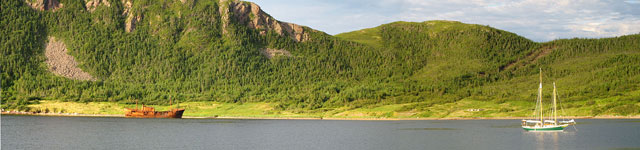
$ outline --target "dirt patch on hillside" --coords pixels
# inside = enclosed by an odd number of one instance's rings
[[[274,57],[281,56],[292,57],[291,53],[288,51],[281,49],[277,49],[265,48],[267,49],[263,49],[259,51],[268,58],[270,59]]]
[[[555,49],[556,49],[556,46],[551,45],[547,46],[544,46],[535,51],[534,51],[530,53],[523,59],[515,61],[506,65],[499,70],[505,70],[510,69],[517,66],[524,66],[528,64],[532,64],[536,62],[541,58],[548,55],[549,54]]]
[[[96,79],[88,73],[84,72],[84,71],[77,67],[78,65],[73,56],[67,54],[66,45],[61,41],[56,40],[54,37],[49,37],[48,42],[46,45],[45,55],[47,58],[46,62],[48,66],[48,70],[55,74],[72,79],[76,80],[95,81]]]
[[[540,58],[544,56],[546,56],[552,52],[556,47],[554,46],[547,46],[540,48],[543,49],[536,54],[532,61],[533,62],[535,62]]]

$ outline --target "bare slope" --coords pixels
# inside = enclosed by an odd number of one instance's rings
[[[78,64],[75,60],[73,56],[67,54],[67,50],[65,44],[61,41],[56,40],[55,37],[49,37],[49,41],[46,45],[45,55],[47,58],[46,62],[48,66],[49,71],[55,74],[72,79],[79,80],[86,80],[95,81],[96,79],[88,73],[83,71],[82,69],[78,68]]]

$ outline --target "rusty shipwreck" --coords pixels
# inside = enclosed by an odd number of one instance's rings
[[[182,118],[183,113],[186,109],[176,108],[171,108],[170,104],[170,109],[167,111],[156,111],[155,108],[151,107],[142,106],[142,109],[138,109],[138,105],[136,100],[136,108],[125,108],[125,117],[130,118]]]

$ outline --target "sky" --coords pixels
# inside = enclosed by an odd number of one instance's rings
[[[512,32],[538,42],[544,42],[557,39],[574,38],[593,38],[612,37],[640,33],[640,0],[514,0],[510,1],[504,0],[249,0],[261,6],[264,11],[278,20],[306,26],[334,35],[345,32],[374,27],[384,24],[399,21],[421,22],[431,20],[452,20],[472,24],[488,25],[492,27]]]

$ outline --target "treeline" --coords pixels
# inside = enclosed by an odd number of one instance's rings
[[[500,68],[532,51],[538,44],[514,34],[485,26],[464,24],[459,22],[441,21],[429,21],[421,23],[398,22],[381,26],[380,35],[385,48],[393,50],[402,61],[398,61],[405,75],[401,81],[404,85],[407,93],[401,99],[413,99],[417,101],[422,101],[443,98],[447,101],[453,101],[468,97],[475,93],[472,88],[501,79]],[[417,97],[411,98],[411,95],[417,95]]]
[[[170,96],[185,101],[211,101],[236,102],[269,101],[282,103],[282,109],[298,109],[305,110],[323,107],[329,101],[336,106],[358,99],[372,97],[367,94],[355,94],[361,90],[347,90],[357,84],[373,81],[378,82],[380,70],[388,71],[377,67],[390,63],[380,50],[338,39],[323,33],[311,33],[313,41],[301,43],[294,42],[289,38],[270,33],[265,36],[234,21],[227,29],[228,34],[223,35],[218,3],[209,1],[198,1],[193,5],[184,5],[173,2],[135,2],[134,14],[142,14],[143,20],[137,24],[134,32],[128,33],[123,30],[126,17],[122,15],[122,5],[115,1],[111,7],[99,6],[93,13],[85,10],[83,1],[67,1],[64,7],[54,12],[33,10],[18,0],[13,6],[3,5],[3,12],[12,13],[17,17],[22,17],[18,9],[33,14],[37,17],[28,20],[37,20],[42,31],[27,34],[42,39],[27,41],[40,47],[24,47],[24,43],[4,42],[27,50],[2,49],[5,53],[21,52],[23,56],[15,57],[17,62],[33,56],[40,59],[31,61],[36,67],[30,75],[22,71],[12,71],[17,77],[3,79],[3,86],[8,96],[3,97],[4,107],[19,105],[18,101],[48,99],[83,102],[100,101],[114,101],[130,103],[136,98],[147,104],[166,104]],[[45,36],[53,36],[64,41],[71,54],[81,63],[81,68],[95,76],[99,81],[74,81],[53,75],[47,71],[42,54]],[[266,48],[284,49],[291,52],[294,56],[269,59],[263,56],[260,51]],[[20,31],[26,29],[14,29],[12,24],[7,23],[3,32],[15,30]],[[26,69],[21,65],[6,67],[12,69]],[[10,18],[6,21],[22,21]]]
[[[279,104],[277,108],[296,111],[325,111],[320,108],[357,107],[398,103],[423,102],[424,106],[452,102],[465,98],[511,100],[528,98],[521,96],[529,90],[523,83],[511,84],[514,80],[534,76],[539,68],[561,68],[550,71],[549,76],[560,79],[578,77],[593,86],[567,92],[574,99],[578,99],[586,89],[594,89],[598,94],[611,91],[615,94],[637,88],[638,66],[633,64],[638,61],[637,47],[639,43],[637,35],[605,39],[581,39],[559,40],[546,43],[536,43],[512,33],[484,26],[445,21],[432,21],[420,23],[397,22],[380,26],[373,35],[380,37],[372,44],[354,42],[319,32],[309,32],[311,41],[298,42],[270,31],[263,35],[240,22],[232,21],[225,29],[219,11],[222,4],[212,1],[196,1],[183,4],[178,1],[134,1],[131,14],[143,16],[131,33],[124,30],[127,17],[120,1],[112,1],[110,7],[100,6],[93,12],[86,11],[83,0],[64,1],[64,6],[54,12],[33,10],[21,1],[10,1],[2,4],[2,34],[2,58],[0,62],[2,66],[3,108],[15,108],[44,99],[83,102],[106,101],[129,103],[168,104],[170,97],[179,101],[212,101],[240,103],[265,101]],[[43,53],[47,36],[52,36],[64,42],[83,70],[96,77],[98,81],[76,81],[54,75],[47,70]],[[525,65],[504,69],[510,64],[521,61],[546,47],[553,47],[552,53]],[[265,48],[287,50],[293,56],[278,56],[269,59],[262,54]],[[582,65],[574,65],[566,60],[580,61],[592,56],[600,58],[586,68]],[[365,39],[372,38],[355,34],[352,38]],[[581,84],[583,82],[572,82],[566,86]]]
[[[371,29],[352,32],[337,36],[374,46],[381,45],[389,50],[398,50],[397,57],[409,63],[403,64],[404,80],[399,80],[396,89],[400,89],[404,92],[382,101],[392,100],[396,102],[423,102],[416,105],[407,105],[411,109],[418,109],[440,103],[452,102],[463,98],[492,101],[500,103],[511,101],[535,101],[539,70],[543,70],[545,93],[551,93],[552,82],[557,82],[563,100],[567,100],[572,107],[579,107],[573,104],[600,98],[611,98],[617,102],[607,104],[607,108],[593,112],[594,116],[605,111],[620,112],[628,112],[629,108],[640,100],[632,92],[638,90],[639,69],[637,56],[640,51],[638,43],[640,35],[631,35],[612,38],[594,39],[565,39],[542,43],[536,43],[511,33],[484,26],[445,21],[429,21],[421,23],[396,22]],[[550,100],[550,94],[545,96],[545,100]],[[376,36],[383,37],[379,41]]]
[[[43,18],[41,13],[34,11],[21,1],[3,1],[1,6],[2,8],[1,12],[2,20],[0,20],[0,31],[3,36],[0,36],[0,51],[1,55],[0,62],[0,73],[2,92],[2,101],[3,107],[7,106],[7,99],[18,99],[18,101],[13,101],[13,104],[22,105],[28,104],[31,97],[24,95],[17,95],[16,92],[9,89],[15,86],[13,81],[18,80],[25,80],[25,76],[34,76],[40,73],[44,67],[40,64],[44,60],[43,51],[44,45],[42,44],[46,39],[46,25],[40,20]]]

